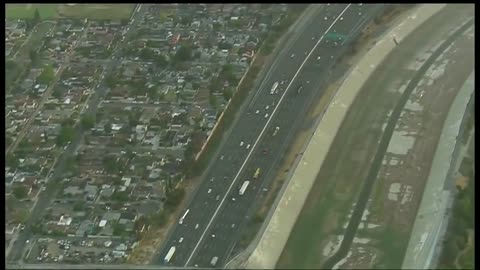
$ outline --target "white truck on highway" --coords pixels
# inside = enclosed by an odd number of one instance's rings
[[[187,209],[183,216],[180,218],[179,223],[179,224],[183,224],[185,218],[189,212],[189,209]]]
[[[274,94],[274,93],[276,90],[279,84],[278,82],[275,82],[273,85],[270,93],[273,94]]]
[[[249,181],[245,181],[242,185],[239,191],[239,195],[243,195],[250,182]]]
[[[174,254],[176,249],[175,246],[172,246],[167,253],[167,254],[164,259],[164,263],[166,264],[169,263]]]

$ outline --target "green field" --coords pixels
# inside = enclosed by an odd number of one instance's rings
[[[66,17],[88,18],[93,19],[128,19],[131,15],[135,7],[135,4],[79,4],[74,6],[66,5],[59,5],[58,12],[61,16]]]
[[[33,18],[35,9],[38,9],[41,19],[70,18],[79,18],[102,19],[111,19],[116,20],[129,18],[135,7],[135,4],[73,4],[75,5],[67,4],[6,4],[6,19],[20,19]]]
[[[7,4],[5,13],[7,19],[20,19],[33,18],[35,9],[38,9],[41,19],[49,19],[57,17],[57,10],[58,4]]]

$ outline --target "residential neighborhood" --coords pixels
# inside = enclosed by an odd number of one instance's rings
[[[286,5],[194,4],[156,5],[145,4],[139,16],[134,8],[131,17],[121,20],[96,20],[83,18],[35,19],[6,19],[5,35],[6,77],[12,77],[5,94],[6,204],[6,254],[12,247],[18,234],[27,229],[32,232],[19,256],[25,263],[125,263],[144,235],[153,226],[163,226],[168,218],[165,209],[174,209],[184,195],[177,195],[175,187],[185,180],[188,162],[199,152],[249,67],[272,25],[276,24],[287,11]],[[52,201],[37,213],[38,221],[26,228],[26,224],[42,193]],[[110,70],[109,66],[112,61],[119,63]],[[100,101],[94,109],[92,99]],[[100,89],[105,89],[105,95],[98,94]]]

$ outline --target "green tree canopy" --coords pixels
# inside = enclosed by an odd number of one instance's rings
[[[13,189],[13,194],[15,197],[16,198],[20,200],[21,199],[23,199],[27,197],[28,193],[27,187],[23,186],[18,186]]]
[[[106,122],[108,123],[105,123],[104,127],[104,131],[108,134],[110,134],[112,130],[112,124],[110,122]]]
[[[192,48],[189,46],[184,45],[179,48],[174,57],[175,62],[184,62],[190,60],[192,56]]]
[[[185,192],[184,188],[177,188],[168,193],[166,202],[165,203],[166,206],[172,209],[178,206],[184,197],[185,196]]]
[[[55,73],[53,68],[52,65],[46,65],[43,70],[41,74],[38,76],[37,81],[38,82],[42,84],[48,84],[53,81],[55,77]]]
[[[89,114],[86,114],[82,116],[81,120],[81,124],[84,129],[90,129],[94,127],[95,123],[95,117],[93,115]]]
[[[29,52],[29,56],[30,60],[32,63],[32,65],[34,65],[38,64],[39,57],[37,52],[35,50],[31,49]]]
[[[224,90],[223,93],[224,98],[227,102],[231,99],[233,95],[233,91],[230,89],[228,88]]]
[[[39,13],[38,8],[36,8],[34,12],[34,16],[33,21],[34,24],[38,24],[41,20],[41,17]]]
[[[16,155],[10,153],[6,155],[6,159],[5,161],[7,166],[14,168],[17,167],[19,162],[18,157],[16,157]]]
[[[73,139],[74,135],[74,130],[72,126],[68,125],[65,125],[61,127],[61,129],[59,135],[57,136],[56,143],[59,146],[63,146],[70,142]]]
[[[125,227],[124,225],[119,223],[115,223],[113,226],[113,235],[118,236],[123,235],[125,232]]]

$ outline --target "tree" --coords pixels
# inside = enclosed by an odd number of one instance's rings
[[[155,214],[151,216],[150,221],[151,223],[156,225],[160,227],[164,226],[165,225],[167,221],[167,217],[165,211],[160,211],[160,212]]]
[[[95,119],[93,115],[89,114],[85,114],[81,119],[81,125],[83,128],[88,130],[93,128],[95,124]]]
[[[59,99],[62,97],[64,90],[59,87],[55,87],[52,94],[53,97]]]
[[[263,216],[260,212],[257,212],[254,217],[254,221],[255,223],[259,223],[263,222],[264,218],[264,214]]]
[[[7,60],[5,63],[5,69],[10,71],[11,70],[15,69],[19,66],[18,65],[15,61],[11,60]]]
[[[113,226],[113,235],[118,236],[123,235],[125,232],[125,227],[124,225],[117,222]]]
[[[224,98],[227,102],[231,99],[233,95],[233,91],[230,89],[228,88],[224,90],[223,93]]]
[[[165,206],[171,208],[169,209],[173,209],[179,205],[185,195],[185,192],[184,188],[179,188],[175,189],[169,193],[168,192],[166,203],[165,201]]]
[[[104,131],[108,134],[110,134],[112,130],[112,126],[110,122],[107,122],[104,126]]]
[[[41,21],[41,17],[39,13],[38,8],[36,8],[34,13],[33,24],[35,25],[37,24]]]
[[[79,200],[78,202],[77,200],[73,206],[73,210],[76,211],[81,211],[85,209],[85,203],[86,202],[82,201]]]
[[[158,94],[157,88],[155,87],[153,87],[149,89],[148,90],[147,94],[150,99],[155,100],[157,99],[159,95]]]
[[[26,198],[28,194],[28,191],[26,187],[24,186],[18,186],[13,189],[13,194],[15,197],[15,198],[20,200]]]
[[[115,191],[112,196],[112,199],[116,201],[118,201],[125,202],[129,200],[129,197],[126,191]]]
[[[114,76],[110,74],[106,76],[105,81],[106,84],[108,88],[112,88],[111,89],[115,87],[117,83],[116,79],[113,77]]]
[[[194,57],[196,59],[200,59],[201,57],[201,52],[200,51],[196,51]]]
[[[184,62],[190,60],[192,56],[192,48],[189,46],[184,45],[179,48],[174,57],[175,62]]]
[[[152,49],[148,48],[143,48],[140,52],[139,57],[143,60],[152,60],[155,56],[155,55]]]
[[[15,217],[13,219],[15,223],[25,223],[27,220],[29,215],[29,211],[28,210],[24,208],[20,208],[15,211],[13,216]]]
[[[103,164],[105,168],[105,169],[108,173],[112,173],[118,170],[117,162],[117,158],[113,155],[107,155],[103,160]]]
[[[192,17],[188,16],[183,16],[181,19],[181,24],[185,26],[186,26],[190,25],[192,21]]]
[[[209,103],[211,107],[215,108],[217,104],[216,104],[217,102],[216,97],[212,94],[210,92],[209,99]]]
[[[158,54],[154,56],[155,64],[159,67],[163,68],[167,66],[168,66],[169,63],[165,55],[161,54]]]
[[[31,49],[29,52],[29,56],[30,60],[32,63],[32,65],[37,65],[38,63],[39,58],[37,52],[35,50]]]
[[[66,126],[62,126],[60,132],[58,136],[57,135],[56,144],[59,146],[63,146],[65,145],[73,139],[74,135],[74,131],[73,127],[69,125],[64,125]]]
[[[55,77],[55,73],[53,68],[52,65],[46,65],[43,70],[41,74],[37,77],[37,82],[38,82],[42,84],[48,84],[53,81]]]
[[[5,161],[7,166],[13,168],[17,167],[19,162],[18,157],[16,157],[16,155],[9,153],[8,153],[6,157],[6,161]]]

